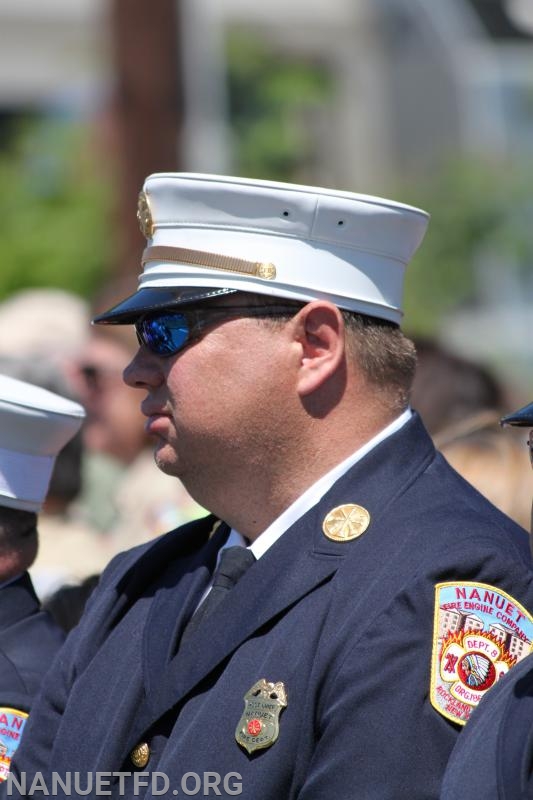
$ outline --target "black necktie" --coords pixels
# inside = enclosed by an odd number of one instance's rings
[[[196,629],[206,617],[210,615],[215,608],[219,604],[247,570],[256,560],[251,550],[239,545],[221,549],[219,563],[214,573],[212,586],[209,593],[190,619],[182,635],[182,640]]]

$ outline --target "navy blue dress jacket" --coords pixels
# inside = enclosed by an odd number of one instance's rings
[[[488,693],[476,710],[454,749],[443,781],[442,800],[455,800],[459,797],[479,797],[485,800],[533,800],[533,654],[520,663]]]
[[[219,775],[220,784],[199,795],[230,797],[238,792],[251,800],[418,800],[438,797],[445,765],[461,728],[430,705],[429,694],[436,582],[459,580],[491,583],[525,605],[533,599],[527,534],[487,502],[446,464],[415,415],[406,426],[375,448],[340,479],[319,502],[299,519],[245,574],[214,612],[179,647],[181,631],[205,588],[225,525],[210,538],[214,517],[196,521],[114,559],[91,598],[81,623],[68,637],[36,703],[12,766],[14,776],[27,791],[38,774],[51,794],[51,773],[114,773],[107,788],[114,797],[157,797],[151,778],[139,789],[139,772],[164,774],[168,783],[167,797],[183,795]],[[288,703],[279,716],[279,736],[272,745],[250,753],[236,742],[235,732],[244,709],[244,695],[260,680],[283,683]],[[340,542],[327,539],[322,528],[325,516],[338,505],[361,504],[370,514],[370,527],[358,538]],[[131,755],[138,744],[146,744],[144,761]]]
[[[17,579],[0,588],[0,781],[5,780],[10,768],[13,755],[20,744],[32,702],[40,688],[43,678],[64,640],[64,634],[46,611],[42,611],[28,574],[24,573]]]
[[[42,610],[29,576],[26,572],[18,579],[0,589],[0,706],[12,708],[28,712],[34,697],[38,692],[43,678],[65,638],[63,633],[48,613]]]

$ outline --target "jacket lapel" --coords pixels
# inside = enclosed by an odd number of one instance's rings
[[[174,653],[186,623],[194,611],[207,585],[214,567],[218,551],[228,536],[229,530],[225,524],[220,524],[211,529],[213,535],[197,540],[197,548],[186,555],[176,552],[172,561],[156,594],[147,620],[143,646],[144,679],[146,692],[148,696],[156,689]]]
[[[137,743],[142,734],[167,711],[178,703],[203,679],[258,629],[330,577],[337,569],[338,559],[315,556],[310,548],[306,519],[302,518],[260,559],[252,565],[224,600],[185,641],[170,660],[159,661],[164,648],[168,653],[168,647],[158,642],[155,627],[145,637],[145,682],[147,694],[139,709],[125,752]],[[186,613],[182,615],[178,627],[181,631],[205,586],[203,581]],[[154,609],[150,616],[153,621],[160,613],[168,613],[168,605],[154,601]],[[192,595],[192,583],[185,593],[179,586],[179,596]],[[155,649],[151,651],[151,647],[157,648],[159,662],[155,662]],[[202,572],[206,568],[198,564],[198,571]]]

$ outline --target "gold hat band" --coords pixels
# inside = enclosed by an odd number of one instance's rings
[[[183,263],[210,269],[234,272],[268,280],[276,278],[276,267],[270,263],[254,262],[214,253],[170,246],[152,246],[145,248],[142,257],[142,266],[151,261],[169,261],[175,263]]]

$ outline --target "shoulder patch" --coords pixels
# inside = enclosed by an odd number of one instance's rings
[[[28,715],[26,712],[12,708],[0,706],[0,782],[5,780],[9,771],[12,758],[20,742],[22,734]]]
[[[533,617],[522,605],[504,591],[488,584],[465,581],[439,583],[435,587],[435,602],[430,699],[433,706],[439,713],[456,723],[464,725],[484,694],[513,666],[533,650]]]

